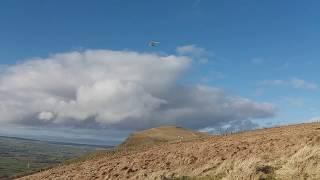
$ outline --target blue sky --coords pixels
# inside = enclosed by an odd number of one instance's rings
[[[165,1],[146,0],[134,1],[115,0],[101,1],[86,1],[76,0],[62,1],[34,0],[28,1],[6,0],[0,2],[0,65],[5,66],[13,66],[33,57],[47,57],[51,54],[92,49],[131,50],[130,51],[165,54],[176,54],[176,48],[180,46],[191,45],[202,49],[206,52],[204,56],[208,61],[204,63],[194,63],[179,83],[186,84],[202,84],[220,88],[231,94],[248,98],[255,101],[272,103],[276,108],[276,115],[257,123],[264,125],[300,122],[306,121],[312,118],[320,117],[319,108],[319,75],[318,68],[320,64],[319,58],[320,30],[319,20],[320,16],[319,8],[320,2],[316,1],[274,0],[264,1],[242,0],[211,1],[207,0]],[[159,46],[155,48],[148,47],[147,42],[153,39],[161,42]]]

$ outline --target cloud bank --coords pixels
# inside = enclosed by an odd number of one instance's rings
[[[0,72],[0,123],[36,126],[66,126],[111,128],[120,129],[128,129],[147,128],[165,124],[173,124],[193,128],[219,127],[230,124],[235,127],[250,123],[251,119],[272,117],[275,111],[271,104],[254,102],[245,98],[230,95],[218,88],[200,85],[179,85],[179,79],[190,66],[192,59],[185,56],[163,56],[155,54],[141,53],[126,51],[96,50],[88,50],[86,51],[57,54],[47,58],[29,59],[20,64],[7,67]]]

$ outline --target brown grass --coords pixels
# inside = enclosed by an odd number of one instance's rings
[[[194,131],[187,129],[174,126],[163,126],[161,127],[148,129],[143,131],[137,132],[134,133],[127,138],[123,143],[119,145],[119,148],[135,148],[143,146],[158,145],[162,143],[163,143],[172,142],[170,143],[179,142],[183,142],[192,140],[196,140],[202,138],[209,137],[209,135],[205,133]]]
[[[119,150],[114,153],[103,154],[77,163],[73,163],[23,178],[24,179],[123,179],[175,179],[179,180],[184,179],[198,179],[202,180],[211,179],[220,179],[224,180],[245,179],[269,180],[280,179],[320,179],[320,123],[304,124],[257,130],[221,136],[214,136],[186,141],[175,141],[141,149],[131,150]]]

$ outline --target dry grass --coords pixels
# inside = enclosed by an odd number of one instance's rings
[[[45,172],[26,177],[24,179],[111,179],[175,179],[179,180],[184,179],[190,180],[197,179],[203,180],[210,179],[220,179],[224,180],[245,179],[268,180],[281,179],[285,180],[298,179],[320,179],[320,123],[312,123],[308,124],[294,125],[289,126],[251,131],[222,136],[215,136],[182,142],[172,142],[146,148],[129,151],[120,150],[115,153],[103,155],[86,160],[85,161],[51,169]]]
[[[182,128],[173,126],[163,126],[161,127],[148,129],[146,130],[134,133],[127,138],[123,143],[119,145],[119,148],[136,148],[140,146],[144,146],[157,145],[163,143],[172,142],[170,143],[177,142],[181,142],[199,139],[202,138],[209,137],[209,135],[205,133],[198,132],[187,129]]]

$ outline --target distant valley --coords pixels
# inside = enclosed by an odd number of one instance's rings
[[[107,149],[112,147],[110,146],[91,145],[81,144],[77,144],[60,142],[56,142],[44,141],[28,139],[13,137],[0,136],[0,179],[10,179],[14,177],[20,176],[45,169],[59,164],[67,160],[81,156],[99,149]]]

